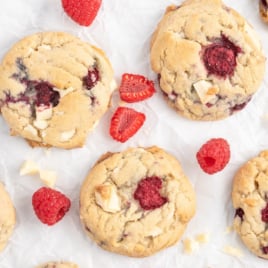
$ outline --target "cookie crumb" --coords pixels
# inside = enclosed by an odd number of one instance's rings
[[[197,234],[195,238],[195,241],[201,244],[205,244],[209,242],[209,238],[210,238],[208,233],[199,233],[201,234]]]
[[[224,253],[237,257],[242,257],[243,255],[242,251],[238,248],[231,246],[225,246],[223,250],[224,252]]]
[[[183,242],[184,248],[184,253],[189,254],[191,254],[196,251],[199,247],[198,241],[197,243],[195,240],[194,240],[190,238],[186,238]]]

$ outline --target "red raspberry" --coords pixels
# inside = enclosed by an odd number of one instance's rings
[[[155,176],[151,177],[148,177],[140,181],[137,188],[134,193],[134,199],[138,200],[140,204],[141,207],[145,210],[149,210],[158,208],[165,204],[167,202],[167,198],[161,196],[159,192],[161,190],[162,186],[162,180],[159,178]]]
[[[33,208],[36,214],[40,221],[48,225],[52,225],[62,219],[65,214],[69,209],[71,204],[70,199],[60,192],[47,187],[42,187],[33,194],[32,198],[32,202]]]
[[[209,174],[213,174],[220,171],[226,166],[230,159],[230,148],[228,143],[225,139],[221,138],[215,138],[210,140],[202,146],[196,154],[197,160],[200,166],[203,170],[205,172]]]
[[[83,26],[87,26],[91,25],[97,15],[99,10],[102,3],[102,0],[61,0],[62,4],[62,6],[64,10],[70,18],[72,18],[74,21]]]
[[[268,223],[268,202],[266,206],[264,209],[262,209],[261,213],[262,217],[262,221],[266,223]]]
[[[207,69],[209,74],[213,74],[225,78],[228,76],[232,76],[234,72],[235,68],[237,64],[236,59],[237,55],[242,51],[240,47],[237,46],[229,40],[226,36],[222,35],[220,39],[217,39],[214,43],[207,46],[204,51],[203,58],[204,63],[206,68]]]

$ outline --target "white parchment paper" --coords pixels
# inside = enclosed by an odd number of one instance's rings
[[[9,129],[0,116],[0,180],[4,182],[14,202],[17,213],[17,222],[15,231],[7,247],[0,255],[0,268],[30,268],[50,260],[64,260],[76,262],[81,268],[188,268],[267,267],[268,262],[253,255],[248,251],[235,232],[226,233],[226,228],[232,224],[234,213],[230,196],[233,176],[240,165],[264,149],[268,149],[268,74],[266,70],[265,79],[260,89],[245,109],[230,118],[216,122],[195,122],[182,118],[166,105],[159,91],[150,99],[143,102],[127,105],[146,114],[147,119],[142,129],[132,138],[124,144],[113,141],[109,135],[109,121],[118,104],[118,97],[115,93],[112,107],[102,119],[94,132],[88,136],[87,142],[84,148],[67,151],[52,148],[48,155],[44,149],[31,149],[22,138],[9,136]],[[150,146],[158,145],[177,157],[181,163],[185,172],[193,184],[197,195],[197,213],[189,225],[182,239],[178,244],[151,257],[136,259],[110,253],[101,249],[85,235],[79,220],[79,193],[81,184],[89,170],[102,153],[109,151],[119,151],[131,146]],[[176,0],[104,0],[97,18],[90,27],[81,27],[69,19],[62,10],[60,0],[0,0],[0,58],[16,42],[24,36],[40,31],[66,31],[102,48],[110,59],[118,82],[124,72],[142,74],[156,81],[156,75],[152,72],[149,62],[149,47],[150,37],[168,5],[182,3]],[[68,214],[56,225],[49,227],[40,223],[32,211],[31,196],[42,184],[37,177],[19,176],[19,167],[27,159],[32,159],[45,169],[55,170],[59,177],[55,187],[71,198],[72,206]],[[222,137],[228,140],[231,147],[231,161],[223,171],[214,175],[207,175],[198,166],[195,155],[202,144],[212,137]],[[268,57],[268,26],[260,20],[257,0],[225,0],[226,4],[234,8],[249,20],[260,35],[265,52]],[[186,238],[194,238],[198,233],[210,233],[209,242],[190,255],[183,253],[182,241]],[[223,251],[226,245],[241,249],[243,257],[231,256]]]

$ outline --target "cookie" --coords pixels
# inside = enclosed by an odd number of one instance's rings
[[[26,37],[13,46],[6,54],[0,67],[0,103],[1,111],[11,130],[11,135],[18,135],[29,141],[32,146],[51,146],[68,149],[83,146],[89,132],[94,128],[109,106],[111,95],[115,87],[112,68],[103,51],[69,34],[61,32],[43,32]]]
[[[43,264],[35,268],[77,268],[79,267],[75,264],[68,262],[50,262]]]
[[[268,23],[268,1],[266,0],[259,0],[259,11],[260,15],[263,20],[264,21]]]
[[[141,257],[148,256],[174,244],[180,239],[188,223],[194,215],[196,206],[195,195],[192,185],[183,172],[180,164],[172,155],[157,147],[149,148],[130,148],[122,152],[105,154],[90,171],[82,186],[80,196],[80,218],[86,232],[96,243],[104,249],[113,252],[134,257]]]
[[[241,167],[235,176],[233,184],[232,196],[233,204],[235,210],[234,227],[244,243],[254,254],[262,258],[268,259],[268,184],[268,150],[262,152],[256,157],[250,160]]]
[[[2,183],[0,183],[0,251],[2,251],[5,247],[11,235],[12,235],[15,224],[16,219],[15,214],[15,210],[9,195],[6,191]]]
[[[158,74],[160,86],[168,103],[180,114],[190,119],[208,121],[223,119],[241,110],[245,107],[259,87],[264,76],[265,59],[259,39],[251,25],[240,15],[234,10],[226,6],[219,0],[187,0],[179,6],[168,7],[165,14],[159,23],[152,37],[151,44],[151,67]]]

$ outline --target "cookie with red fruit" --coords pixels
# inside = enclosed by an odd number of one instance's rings
[[[254,254],[264,259],[268,259],[268,194],[268,150],[260,152],[258,156],[253,157],[244,163],[235,174],[233,182],[232,194],[232,198],[234,210],[234,228],[247,248]]]
[[[159,147],[139,148],[130,148],[122,152],[114,153],[108,153],[102,156],[91,170],[82,185],[80,195],[80,217],[86,234],[104,249],[120,254],[135,257],[142,257],[151,255],[176,243],[181,237],[188,223],[195,213],[196,205],[195,194],[191,183],[184,173],[180,164],[176,158]]]
[[[181,5],[168,7],[163,17],[156,28],[151,41],[151,67],[158,75],[160,87],[167,102],[172,107],[181,115],[193,120],[211,121],[225,118],[245,108],[259,88],[264,77],[265,67],[265,57],[258,34],[242,15],[226,5],[220,0],[186,0]]]
[[[23,137],[33,146],[57,147],[69,149],[83,146],[90,131],[92,131],[109,107],[111,96],[116,87],[113,75],[113,70],[109,61],[102,50],[91,45],[75,36],[61,32],[41,32],[26,37],[15,44],[5,55],[0,66],[0,107],[2,115],[10,128],[11,134]]]

